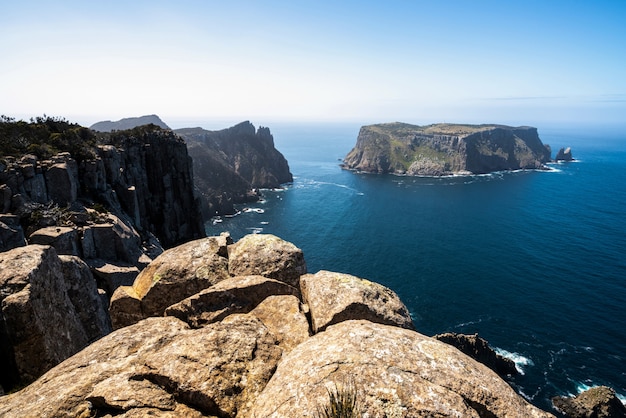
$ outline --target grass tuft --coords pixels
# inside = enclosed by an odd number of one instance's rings
[[[334,389],[327,389],[329,400],[327,404],[318,409],[317,414],[317,418],[356,418],[361,416],[356,387],[352,381],[348,382],[349,383],[336,385]]]

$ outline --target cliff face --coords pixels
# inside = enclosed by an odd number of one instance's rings
[[[230,128],[218,131],[210,131],[199,128],[187,128],[174,131],[186,140],[190,156],[193,158],[195,181],[198,189],[204,200],[203,205],[206,215],[211,216],[218,214],[234,212],[233,204],[259,199],[254,189],[278,187],[282,184],[294,181],[286,159],[274,146],[273,137],[268,128],[262,127],[255,131],[255,127],[249,122],[243,122]]]
[[[519,127],[515,128],[501,125],[472,125],[438,124],[426,126],[418,126],[400,123],[363,126],[359,133],[356,146],[348,153],[344,160],[344,168],[373,173],[388,173],[429,176],[437,176],[457,174],[479,174],[505,170],[534,169],[542,168],[544,163],[550,161],[550,148],[541,143],[535,127]]]

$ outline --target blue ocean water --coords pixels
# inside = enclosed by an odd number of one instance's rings
[[[626,401],[626,131],[592,128],[580,129],[538,128],[543,142],[552,145],[554,154],[559,147],[571,146],[576,162],[553,164],[551,172],[525,171],[466,177],[424,178],[360,174],[340,169],[340,161],[356,142],[359,125],[271,125],[277,148],[287,157],[295,181],[283,190],[264,191],[264,201],[247,206],[254,209],[206,226],[209,235],[229,231],[235,240],[248,233],[273,233],[303,249],[310,273],[323,269],[344,272],[384,284],[397,292],[410,310],[418,330],[426,336],[444,332],[478,333],[500,352],[516,360],[522,373],[510,382],[529,401],[549,411],[551,396],[573,394],[595,385],[609,385]]]

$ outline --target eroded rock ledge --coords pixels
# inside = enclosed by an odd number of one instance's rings
[[[109,310],[118,329],[57,365],[23,390],[0,398],[0,416],[9,417],[121,416],[202,417],[314,417],[328,400],[328,390],[352,380],[362,416],[552,417],[528,403],[492,370],[447,344],[414,331],[409,312],[394,292],[376,283],[345,274],[324,271],[308,275],[301,249],[272,235],[250,235],[233,244],[227,236],[204,238],[166,251],[141,273],[134,284],[114,297]]]

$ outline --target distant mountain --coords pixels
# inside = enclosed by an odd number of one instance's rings
[[[131,129],[139,126],[152,124],[160,127],[164,129],[170,129],[158,116],[153,114],[154,115],[147,115],[139,117],[124,118],[118,121],[104,121],[98,122],[90,126],[90,129],[101,132],[110,132],[114,130],[122,130]]]

